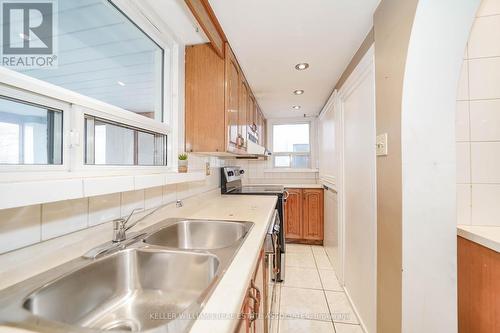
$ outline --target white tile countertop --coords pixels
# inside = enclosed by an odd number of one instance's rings
[[[162,208],[135,226],[132,231],[137,231],[154,224],[166,218],[175,217],[199,219],[211,219],[245,221],[250,221],[255,223],[241,247],[202,310],[200,317],[191,328],[190,333],[204,333],[209,332],[232,333],[237,325],[236,315],[240,312],[242,303],[252,274],[256,266],[259,252],[264,240],[268,225],[272,218],[277,200],[277,196],[221,196],[218,189],[186,200],[182,208],[176,208],[174,203]],[[0,255],[0,290],[69,261],[82,255],[92,248],[111,239],[112,231],[111,222],[102,225],[57,238],[26,248]],[[0,333],[15,332],[21,332],[17,329],[0,326]]]
[[[462,225],[457,225],[457,231],[458,235],[464,238],[479,244],[497,252],[500,252],[500,226],[484,226]]]

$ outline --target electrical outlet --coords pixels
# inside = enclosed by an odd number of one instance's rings
[[[376,155],[379,156],[387,156],[388,154],[388,134],[386,133],[385,133],[378,135],[376,138]]]
[[[206,171],[206,175],[208,176],[212,173],[211,172],[210,162],[206,162],[205,171]]]

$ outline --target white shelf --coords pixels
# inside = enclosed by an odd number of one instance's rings
[[[149,174],[118,176],[92,177],[81,177],[62,179],[34,180],[26,181],[0,183],[0,209],[5,209],[72,199],[75,199],[100,195],[143,189],[171,184],[200,181],[204,181],[206,177],[205,173],[200,171],[185,173],[178,173],[174,172],[168,173]]]

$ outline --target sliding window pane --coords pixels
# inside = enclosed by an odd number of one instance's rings
[[[149,132],[123,124],[113,122],[97,118],[90,115],[85,115],[85,164],[90,165],[120,165],[163,166],[167,165],[166,150],[167,136],[159,133]]]
[[[154,158],[155,160],[155,139],[154,134],[142,132],[138,132],[138,165],[154,165],[155,163]]]
[[[94,140],[95,146],[94,150],[95,156],[95,165],[134,165],[134,130],[129,128],[119,126],[95,120],[95,132]]]
[[[30,164],[34,165],[55,164],[62,164],[62,112],[45,108],[45,107],[34,105],[11,99],[0,98],[0,164]]]
[[[54,51],[57,61],[53,67],[30,67],[18,65],[8,67],[24,74],[99,100],[156,120],[162,121],[163,93],[163,68],[164,50],[109,1],[103,0],[58,0],[54,9],[58,23],[51,37],[57,47]],[[25,35],[19,34],[17,43],[23,44]],[[40,42],[34,34],[30,43]]]

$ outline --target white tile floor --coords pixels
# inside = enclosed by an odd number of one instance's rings
[[[278,299],[280,318],[277,331],[281,333],[364,333],[344,291],[337,279],[335,272],[323,247],[292,244],[287,244],[286,265],[286,273],[285,280],[278,290]]]

